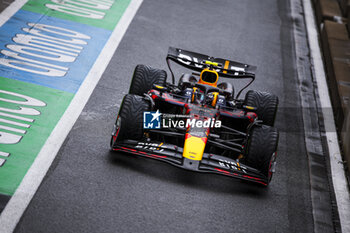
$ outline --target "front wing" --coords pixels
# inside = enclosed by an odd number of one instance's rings
[[[268,178],[256,169],[250,167],[240,163],[233,159],[218,155],[209,153],[204,153],[201,161],[187,159],[182,156],[183,148],[179,147],[175,145],[158,142],[143,142],[132,140],[126,140],[119,142],[113,147],[113,151],[120,151],[129,153],[166,162],[178,167],[189,170],[199,172],[213,173],[250,181],[267,186],[269,182]]]

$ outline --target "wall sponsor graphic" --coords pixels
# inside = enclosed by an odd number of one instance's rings
[[[87,24],[92,26],[113,30],[115,26],[121,17],[123,13],[129,4],[131,0],[62,0],[29,0],[22,9],[34,12],[41,13],[45,13],[46,15],[81,23]]]
[[[10,79],[0,77],[0,159],[1,163],[0,172],[0,193],[12,195],[37,155],[48,137],[73,97],[73,94],[62,91]]]
[[[68,106],[102,50],[119,20],[131,1],[129,0],[30,0],[5,23],[1,26],[0,35],[0,194],[13,195],[28,170]]]
[[[30,12],[20,10],[7,22],[2,27],[0,33],[0,76],[37,84],[70,92],[76,92],[95,61],[99,53],[102,49],[111,32],[106,30],[87,26],[82,27],[81,24],[53,18]]]

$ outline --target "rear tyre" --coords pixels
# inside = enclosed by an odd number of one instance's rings
[[[275,95],[271,94],[267,92],[263,92],[251,90],[247,92],[244,103],[245,105],[252,106],[257,108],[256,112],[258,116],[258,119],[262,120],[264,125],[265,124],[271,126],[275,125],[274,124],[275,119],[278,105],[278,97]]]
[[[150,111],[150,105],[148,101],[139,96],[135,95],[127,94],[124,98],[121,105],[114,128],[112,135],[110,145],[112,149],[118,142],[128,139],[139,140],[143,137],[144,132],[143,125],[143,112]]]
[[[166,81],[166,77],[167,77],[166,71],[158,69],[153,68],[149,66],[143,65],[137,65],[135,69],[129,91],[129,94],[133,94],[141,96],[151,90],[153,86],[153,84],[158,84],[162,86],[164,86]]]
[[[275,161],[279,135],[277,129],[266,125],[259,126],[255,126],[252,130],[248,143],[247,153],[245,157],[245,164],[260,171],[262,173],[267,177],[269,182],[271,180],[273,172],[272,167]]]

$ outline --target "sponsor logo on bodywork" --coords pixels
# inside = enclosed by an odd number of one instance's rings
[[[138,142],[137,146],[134,148],[143,149],[147,149],[153,151],[157,151],[161,152],[165,150],[164,149],[168,148],[162,144],[164,143],[152,143],[142,142]]]
[[[224,168],[234,170],[238,171],[237,170],[241,171],[245,173],[247,173],[245,169],[246,169],[246,167],[239,164],[239,162],[225,160],[223,159],[218,159],[220,160],[219,165]]]

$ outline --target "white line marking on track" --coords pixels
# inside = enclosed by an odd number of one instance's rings
[[[128,27],[135,15],[143,0],[132,0],[115,28],[113,32],[78,91],[69,106],[45,143],[31,167],[23,179],[20,185],[10,200],[7,204],[0,217],[0,233],[6,233],[13,232],[22,215],[26,209],[57,154],[66,137],[75,123],[83,109],[107,66],[124,35]],[[12,8],[5,14],[10,18],[26,1],[19,0],[14,3],[18,8]],[[0,27],[7,19],[0,18]]]
[[[342,232],[350,232],[350,195],[340,152],[334,119],[332,107],[330,100],[324,67],[319,44],[318,35],[314,18],[313,11],[310,0],[303,0],[304,11],[309,44],[311,52],[311,59],[314,67],[316,82],[317,80],[317,87],[319,96],[324,120],[326,135],[330,158],[331,170],[333,184],[338,208]]]

